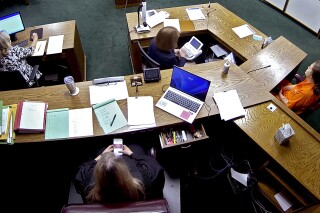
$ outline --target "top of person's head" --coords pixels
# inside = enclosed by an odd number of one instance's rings
[[[2,55],[6,55],[8,50],[11,46],[11,42],[10,37],[6,31],[5,30],[1,30],[0,33],[0,56]]]
[[[128,167],[122,157],[116,155],[112,152],[108,152],[101,154],[100,158],[97,162],[95,167],[94,172],[95,183],[93,189],[89,193],[87,198],[89,202],[107,202],[130,201],[135,201],[144,198],[144,190],[141,181],[137,179],[132,176]]]
[[[314,81],[315,84],[319,84],[320,82],[320,60],[316,60],[313,64],[312,69],[312,77]]]
[[[165,27],[163,27],[157,34],[155,38],[155,43],[158,49],[165,51],[168,51],[173,49],[177,47],[178,40],[180,36],[180,33],[175,27],[169,26]]]

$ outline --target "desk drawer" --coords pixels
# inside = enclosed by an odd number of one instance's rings
[[[200,124],[187,124],[172,126],[164,128],[160,131],[159,136],[160,143],[162,148],[166,148],[176,146],[184,145],[192,143],[196,141],[207,139],[209,138],[207,135],[205,130],[202,124],[198,123]]]

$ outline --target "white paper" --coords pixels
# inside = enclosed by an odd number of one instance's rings
[[[48,40],[48,44],[46,53],[47,55],[61,53],[62,51],[64,35],[58,35],[56,36],[50,36]]]
[[[168,17],[168,13],[164,11],[160,11],[159,13],[155,13],[155,14],[149,17],[147,17],[147,24],[152,28],[157,25],[161,23]]]
[[[244,37],[255,34],[255,32],[251,29],[249,25],[245,24],[244,25],[237,27],[231,29],[241,38],[245,38]]]
[[[228,60],[228,61],[233,63],[236,64],[235,57],[232,51],[231,53],[227,55],[224,59],[224,60]]]
[[[171,26],[176,28],[179,32],[181,31],[180,28],[180,24],[179,19],[164,19],[164,27]]]
[[[153,101],[153,97],[149,96],[139,96],[138,98],[134,97],[129,97],[127,98],[128,110],[128,124],[131,125],[144,125],[155,124],[154,110]]]
[[[204,20],[205,18],[205,17],[200,8],[187,8],[186,10],[190,20]]]
[[[9,107],[5,108],[3,108],[2,111],[2,134],[5,134],[7,131],[7,122],[9,110]]]
[[[235,118],[245,116],[245,111],[241,103],[238,95],[236,90],[231,90],[224,92],[214,93],[213,97],[218,107],[220,114],[221,119],[226,121]]]
[[[222,55],[226,55],[229,53],[219,45],[217,44],[218,45],[214,45],[210,47],[211,49],[217,57],[224,56]]]
[[[232,168],[231,169],[231,174],[232,178],[233,178],[242,184],[247,187],[247,184],[248,174],[246,174],[240,173],[236,171]]]
[[[120,82],[116,82],[108,84],[100,85],[95,85],[89,86],[90,100],[91,105],[103,102],[113,98],[116,100],[122,100],[128,98],[128,93],[126,81],[122,81]]]
[[[21,115],[20,128],[23,129],[27,129],[42,130],[43,128],[44,117],[44,113],[46,109],[45,107],[45,103],[37,102],[23,102],[23,106],[22,108]]]
[[[278,193],[275,195],[274,196],[275,198],[278,202],[283,210],[284,211],[288,210],[292,205],[282,194],[281,192],[279,193]]]
[[[45,40],[43,41],[38,41],[35,48],[33,55],[34,56],[43,56],[44,54],[45,49],[47,41]]]
[[[90,107],[91,108],[86,108],[69,110],[69,137],[75,137],[84,136],[93,135],[93,129],[92,112],[92,108]]]

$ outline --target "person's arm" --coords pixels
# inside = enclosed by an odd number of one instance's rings
[[[279,97],[280,101],[284,103],[285,104],[287,104],[288,100],[282,93],[282,89],[283,90],[282,88],[279,92]]]
[[[36,45],[38,41],[38,34],[37,33],[33,33],[32,36],[33,41],[32,42],[31,46],[34,48],[36,48]]]
[[[283,87],[282,90],[285,91],[291,90],[295,88],[296,85],[287,85]]]
[[[95,158],[95,161],[97,161],[101,158],[101,154],[105,153],[106,152],[113,152],[113,145],[109,145],[102,153]]]

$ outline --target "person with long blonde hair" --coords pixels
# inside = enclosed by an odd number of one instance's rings
[[[2,30],[0,32],[0,61],[1,67],[0,71],[5,72],[19,71],[26,82],[30,87],[35,83],[34,79],[30,79],[33,69],[33,67],[27,63],[26,58],[30,56],[34,53],[35,47],[38,40],[38,36],[37,33],[33,33],[32,37],[33,39],[31,46],[26,47],[12,46],[11,40],[9,35],[6,31]],[[36,73],[36,79],[39,80],[42,74],[39,70]]]
[[[84,203],[110,203],[150,199],[163,196],[164,178],[164,171],[155,158],[144,154],[133,153],[129,147],[125,145],[122,151],[123,155],[115,155],[113,151],[113,145],[109,145],[104,151],[93,160],[90,160],[84,163],[80,166],[75,178],[75,184],[76,190],[81,196]]]

